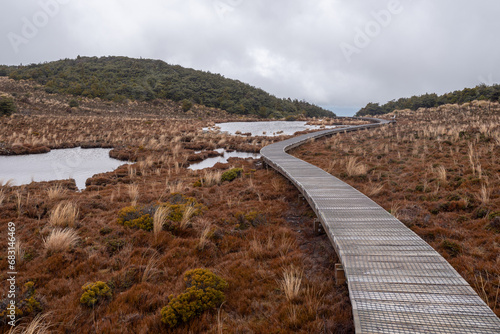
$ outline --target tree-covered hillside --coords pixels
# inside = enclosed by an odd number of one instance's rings
[[[144,101],[159,99],[170,99],[176,101],[182,101],[186,111],[192,103],[223,109],[230,113],[246,115],[254,114],[263,117],[284,117],[292,115],[301,115],[321,117],[335,116],[332,112],[303,101],[277,98],[262,90],[236,80],[228,79],[221,75],[186,68],[176,65],[170,65],[160,60],[134,59],[123,57],[79,57],[74,60],[68,59],[47,63],[22,66],[0,66],[0,74],[16,80],[31,79],[45,86],[48,92],[61,93],[122,102],[126,99]]]
[[[407,109],[416,110],[422,107],[427,108],[437,107],[446,104],[461,104],[477,100],[488,100],[494,102],[500,101],[500,85],[497,84],[490,86],[483,84],[472,88],[466,88],[462,90],[444,94],[439,96],[436,94],[426,94],[419,96],[413,96],[410,98],[402,98],[390,101],[385,104],[381,105],[377,103],[369,103],[357,112],[356,116],[375,115],[379,115],[389,113],[395,110]]]

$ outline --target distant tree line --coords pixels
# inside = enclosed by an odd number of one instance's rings
[[[444,94],[439,96],[436,94],[426,94],[418,96],[413,96],[409,98],[401,98],[397,100],[393,100],[381,105],[378,103],[369,103],[357,112],[356,116],[377,115],[389,113],[395,110],[407,109],[416,110],[420,108],[431,108],[446,104],[461,104],[477,100],[485,100],[495,102],[500,101],[500,85],[497,84],[490,86],[482,84],[472,88],[466,88],[462,90]]]
[[[135,59],[124,57],[80,57],[76,59],[67,59],[47,63],[22,66],[0,66],[0,76],[8,76],[14,80],[30,79],[44,85],[47,92],[68,94],[121,102],[127,100],[150,101],[156,99],[168,99],[181,102],[184,111],[193,103],[222,109],[234,114],[279,118],[283,117],[304,115],[310,117],[331,117],[335,116],[332,112],[304,101],[277,98],[262,90],[236,80],[228,79],[221,75],[182,67],[177,65],[171,65],[159,60]]]

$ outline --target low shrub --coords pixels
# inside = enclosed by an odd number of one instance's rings
[[[441,242],[441,247],[452,257],[454,257],[458,255],[462,251],[462,247],[458,244],[452,241],[447,240],[443,240],[442,244]]]
[[[143,208],[139,208],[135,206],[130,206],[123,208],[119,211],[118,218],[117,222],[122,225],[133,228],[139,228],[150,232],[153,228],[153,217],[155,209],[150,207]]]
[[[98,281],[94,283],[88,283],[82,287],[83,293],[80,299],[80,303],[85,305],[89,307],[92,307],[100,301],[104,299],[108,299],[112,297],[112,292],[110,287],[105,283],[101,281]]]
[[[241,168],[233,168],[223,173],[221,177],[221,182],[228,181],[230,182],[239,177],[243,171],[243,169]]]
[[[38,313],[42,311],[42,307],[40,302],[36,298],[36,291],[34,286],[34,282],[28,281],[24,286],[22,294],[20,299],[16,301],[15,311],[14,309],[15,314],[18,319],[25,316]],[[10,313],[10,312],[7,308],[11,300],[5,299],[0,301],[0,305],[1,309],[0,316],[5,319],[6,315]]]
[[[168,203],[161,203],[157,205],[139,208],[135,206],[129,206],[121,209],[118,214],[117,222],[122,225],[133,228],[139,228],[148,231],[152,231],[154,228],[154,216],[158,208],[165,208],[168,213],[165,220],[174,223],[181,223],[188,218],[199,215],[207,208],[203,205],[198,203],[195,198],[185,196],[178,193],[174,193]],[[169,225],[169,229],[176,229],[174,225]],[[189,217],[186,217],[186,212],[190,210]]]
[[[227,286],[227,282],[210,271],[206,269],[195,269],[187,272],[184,277],[186,285],[186,290],[176,297],[170,296],[168,305],[161,309],[161,321],[171,328],[175,327],[180,324],[188,322],[193,318],[201,314],[205,311],[216,307],[222,303],[225,299],[224,290]]]
[[[0,116],[9,116],[17,111],[15,104],[13,99],[7,96],[0,96]]]

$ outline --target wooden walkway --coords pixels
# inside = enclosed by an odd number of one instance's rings
[[[382,120],[373,120],[379,123],[317,132],[293,138],[264,147],[261,152],[264,161],[293,182],[307,200],[315,212],[341,260],[346,275],[353,312],[356,333],[482,333],[489,334],[500,333],[500,320],[467,283],[440,254],[393,216],[362,193],[319,168],[289,155],[286,151],[311,139],[332,134],[380,126],[390,122]]]

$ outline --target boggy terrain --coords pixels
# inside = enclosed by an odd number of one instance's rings
[[[30,325],[46,332],[67,333],[274,333],[301,332],[353,333],[351,308],[346,287],[334,285],[333,269],[338,260],[327,237],[315,235],[312,230],[313,213],[290,183],[272,170],[265,169],[258,160],[234,159],[204,171],[187,170],[189,163],[217,153],[213,149],[222,148],[253,152],[274,141],[286,138],[233,137],[212,132],[204,132],[201,128],[223,118],[187,120],[144,113],[133,117],[110,112],[98,100],[93,110],[72,109],[69,115],[63,107],[48,111],[36,101],[31,101],[41,110],[25,105],[21,114],[0,118],[2,154],[16,154],[68,147],[112,147],[111,156],[132,162],[112,172],[97,175],[88,180],[86,189],[78,193],[73,180],[34,183],[23,186],[13,186],[5,179],[0,188],[0,234],[7,237],[9,221],[16,225],[16,312],[18,332]],[[0,294],[2,318],[1,332],[9,332],[6,315],[8,284],[2,284]],[[7,242],[5,237],[0,247],[1,280],[6,282],[8,265]],[[43,104],[63,97],[41,93]],[[200,268],[208,270],[191,272]]]
[[[360,190],[398,218],[444,256],[451,264],[470,284],[496,314],[500,315],[500,112],[499,103],[475,102],[462,105],[447,105],[431,109],[420,109],[416,111],[397,111],[397,123],[377,129],[343,134],[317,140],[295,149],[292,154],[322,168]]]

